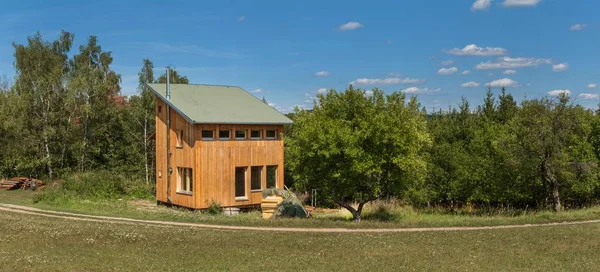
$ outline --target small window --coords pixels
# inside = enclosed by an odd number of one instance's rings
[[[184,131],[182,130],[178,130],[177,133],[177,146],[175,147],[181,148],[183,147],[183,143]]]
[[[262,138],[261,131],[262,130],[252,130],[251,133],[251,139],[260,139]]]
[[[162,108],[163,107],[159,105],[158,108],[157,112],[158,110],[158,113],[161,113]]]
[[[247,199],[246,192],[246,177],[247,167],[236,167],[235,170],[235,198],[238,199]]]
[[[231,138],[230,134],[230,130],[220,130],[219,133],[219,139],[223,140],[227,140]]]
[[[267,188],[275,188],[277,187],[276,183],[277,179],[277,166],[267,166]]]
[[[276,136],[276,130],[266,130],[266,139],[274,139],[278,138]]]
[[[178,167],[178,178],[177,176],[178,181],[178,185],[177,191],[181,193],[184,193],[191,194],[193,190],[193,173],[191,168],[186,168]]]
[[[235,138],[239,140],[247,139],[246,138],[246,130],[236,130],[235,133]]]
[[[257,190],[261,190],[262,172],[263,166],[252,166],[251,169],[251,190],[253,191]]]
[[[202,140],[214,140],[214,130],[202,130],[201,134]]]

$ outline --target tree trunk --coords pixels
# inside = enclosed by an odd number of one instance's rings
[[[361,218],[361,215],[364,205],[366,202],[359,203],[357,210],[348,203],[344,201],[336,201],[337,204],[351,212],[354,221],[359,222],[360,222]]]
[[[557,179],[554,174],[551,170],[549,165],[548,165],[547,161],[543,161],[541,166],[542,178],[544,182],[552,187],[553,208],[555,212],[559,212],[561,211],[561,207],[559,193],[559,183]]]
[[[561,206],[559,194],[558,182],[555,182],[553,185],[553,203],[554,211],[556,212],[560,212],[561,210]]]
[[[148,165],[149,161],[148,156],[148,134],[147,136],[148,121],[145,115],[144,116],[144,149],[145,169],[145,176],[146,184],[149,184],[149,169]]]

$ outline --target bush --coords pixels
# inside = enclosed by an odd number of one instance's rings
[[[95,172],[78,173],[67,176],[62,182],[58,182],[48,187],[54,187],[34,196],[34,202],[52,202],[67,201],[70,199],[92,199],[94,200],[128,198],[152,198],[154,195],[154,184],[147,184],[140,180],[136,180],[117,174],[107,171],[93,171]]]
[[[212,200],[208,207],[207,212],[212,215],[217,215],[221,213],[222,212],[222,208],[221,204],[213,200]]]

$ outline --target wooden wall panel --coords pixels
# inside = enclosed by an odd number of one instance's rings
[[[277,188],[283,188],[283,143],[280,135],[284,126],[264,125],[196,125],[196,168],[201,172],[198,186],[200,191],[197,208],[206,208],[213,200],[224,206],[240,206],[260,204],[262,197],[262,191],[250,192],[250,166],[263,166],[262,176],[262,187],[265,188],[266,182],[266,165],[278,165]],[[248,139],[252,130],[261,129],[263,132],[268,129],[273,129],[277,131],[278,138],[274,140],[235,140],[218,140],[218,132],[222,129],[231,129],[233,138],[235,129],[246,129]],[[235,200],[235,167],[247,167],[246,190],[247,200]],[[202,140],[200,136],[202,130],[215,130],[216,139],[211,141]]]

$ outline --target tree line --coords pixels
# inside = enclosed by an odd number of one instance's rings
[[[109,170],[148,182],[153,182],[154,148],[150,139],[154,129],[154,97],[144,84],[153,82],[162,83],[167,82],[165,73],[155,79],[152,61],[145,59],[139,75],[139,85],[137,94],[127,97],[120,95],[121,76],[112,69],[113,59],[111,53],[103,50],[95,36],[89,37],[86,44],[80,46],[76,52],[70,56],[74,39],[74,34],[63,31],[56,40],[47,41],[38,33],[28,38],[26,44],[13,43],[15,76],[11,85],[5,77],[0,86],[0,176],[33,176],[51,179],[75,172],[84,172],[92,170]],[[188,83],[188,79],[174,71],[170,74],[172,83]]]
[[[378,89],[369,92],[351,87],[342,92],[333,90],[318,96],[312,110],[297,110],[291,115],[295,122],[287,133],[286,159],[295,188],[302,190],[317,189],[331,201],[351,211],[356,219],[360,218],[361,209],[366,202],[383,197],[397,197],[419,206],[440,205],[454,207],[474,206],[543,209],[549,207],[559,212],[563,206],[578,207],[597,203],[600,198],[600,179],[598,165],[600,157],[600,114],[571,102],[568,95],[525,100],[518,104],[504,88],[496,98],[489,88],[482,104],[473,108],[465,98],[457,108],[429,113],[419,105],[415,97],[407,97],[402,91],[386,95]]]

